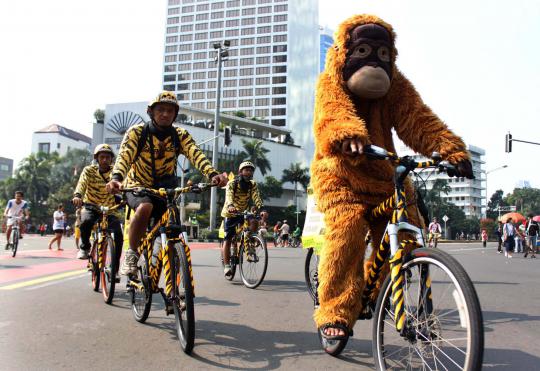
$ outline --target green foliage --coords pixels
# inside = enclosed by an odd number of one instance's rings
[[[263,141],[259,140],[252,140],[250,141],[243,139],[242,140],[244,150],[238,154],[238,159],[242,161],[251,161],[259,170],[263,176],[269,171],[271,170],[271,166],[270,162],[266,156],[269,150],[263,146]]]
[[[271,198],[280,198],[283,193],[282,183],[273,176],[265,177],[264,182],[259,182],[257,183],[260,195],[263,200],[268,200]]]
[[[282,181],[283,183],[288,182],[295,184],[295,190],[297,184],[300,183],[306,192],[310,181],[309,169],[305,167],[302,167],[300,163],[292,163],[288,169],[283,170]]]
[[[105,111],[101,109],[96,109],[93,115],[96,120],[96,122],[101,123],[105,122],[104,121],[105,115]]]
[[[504,202],[509,205],[514,205],[517,207],[517,211],[524,215],[528,215],[530,212],[534,215],[540,215],[540,189],[536,188],[515,188],[513,192],[504,197]]]
[[[491,219],[497,219],[499,214],[498,210],[496,209],[500,206],[509,206],[503,198],[503,191],[501,190],[497,190],[491,197],[487,205],[486,216]]]
[[[480,229],[486,229],[486,230],[488,234],[488,238],[494,238],[495,236],[495,229],[497,226],[497,221],[493,219],[489,218],[485,218],[487,219],[481,219],[480,222]]]

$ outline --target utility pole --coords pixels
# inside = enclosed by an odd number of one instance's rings
[[[217,79],[216,102],[214,124],[214,139],[212,161],[212,165],[214,169],[217,169],[218,163],[218,141],[219,133],[220,113],[221,83],[222,61],[228,57],[228,49],[231,41],[225,40],[222,47],[220,42],[213,43],[213,46],[217,54],[214,60],[217,64]],[[210,214],[210,231],[216,228],[217,191],[216,187],[211,187]]]

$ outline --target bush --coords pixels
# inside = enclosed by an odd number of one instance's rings
[[[215,230],[204,229],[200,231],[200,236],[202,239],[209,240],[214,240],[218,239],[218,236],[219,232],[216,228]]]

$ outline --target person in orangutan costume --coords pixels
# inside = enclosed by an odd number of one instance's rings
[[[320,75],[317,88],[314,121],[315,153],[311,168],[313,187],[318,207],[324,214],[326,227],[324,247],[321,252],[318,293],[320,305],[313,317],[322,335],[330,339],[339,339],[349,336],[361,310],[359,297],[364,286],[366,269],[374,258],[364,263],[365,242],[364,237],[369,228],[375,245],[381,240],[388,220],[367,221],[368,212],[394,192],[393,172],[395,167],[388,161],[367,159],[362,153],[363,145],[372,144],[396,153],[391,133],[393,128],[404,143],[418,153],[429,156],[435,151],[457,168],[449,175],[473,178],[472,167],[464,142],[449,129],[424,103],[412,84],[396,67],[395,33],[390,25],[374,15],[356,15],[343,22],[337,30],[333,47],[328,50],[325,71]],[[410,222],[422,225],[417,208],[412,204],[407,207]],[[414,200],[411,181],[405,185],[409,200]],[[388,271],[387,266],[377,286],[383,281]]]

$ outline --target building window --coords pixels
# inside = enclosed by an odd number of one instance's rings
[[[246,18],[242,19],[241,23],[243,26],[250,25],[254,25],[255,23],[255,18]]]
[[[201,32],[203,33],[195,33],[195,40],[203,40],[207,39],[207,33],[205,32]],[[189,35],[190,37],[193,35]]]
[[[240,10],[236,9],[237,10],[228,10],[226,13],[227,18],[234,17],[236,17],[240,15]]]
[[[269,88],[257,88],[255,89],[255,93],[258,97],[259,96],[269,95],[270,93],[270,92]]]
[[[193,68],[194,70],[201,69],[205,69],[206,67],[206,62],[196,62],[198,63],[193,63]]]
[[[168,3],[169,6],[174,5],[178,5],[180,4],[180,0],[169,0]]]
[[[163,90],[168,91],[175,91],[175,85],[164,85],[163,88]]]
[[[211,78],[216,78],[217,74],[217,72],[215,71],[210,71],[208,72],[208,76],[209,80]]]
[[[189,71],[191,68],[191,63],[186,63],[184,64],[179,64],[178,67],[178,71]]]
[[[167,55],[169,56],[165,56],[165,63],[176,62],[176,55]]]
[[[273,87],[272,90],[272,94],[276,95],[281,94],[286,94],[286,88],[285,86],[281,86],[279,87]]]
[[[205,93],[203,92],[194,92],[196,93],[192,93],[192,100],[197,100],[206,98],[205,97]]]
[[[286,52],[287,50],[287,45],[275,45],[277,46],[273,46],[273,52],[275,53]]]
[[[253,35],[255,32],[255,28],[243,28],[241,31],[241,35],[243,36],[248,35]]]
[[[248,76],[253,75],[253,68],[242,68],[244,69],[240,69],[240,76]]]
[[[273,40],[275,42],[286,42],[287,40],[287,35],[274,35]]]
[[[275,84],[279,84],[286,83],[286,76],[275,76],[273,77],[272,78],[272,83]]]
[[[239,23],[238,19],[233,19],[235,20],[227,20],[226,23],[226,27],[238,27]]]
[[[206,105],[206,109],[210,110],[214,110],[215,108],[215,102],[207,102]]]
[[[188,24],[186,25],[182,25],[180,28],[180,32],[189,32],[193,30],[193,24]]]
[[[191,54],[189,53],[187,54],[179,54],[178,56],[178,60],[181,61],[187,61],[191,60]]]
[[[280,65],[278,66],[273,66],[273,73],[286,73],[287,71],[287,67],[284,65]]]
[[[205,89],[206,82],[195,82],[193,83],[192,84],[192,89],[195,90],[200,90]]]
[[[197,14],[196,17],[196,21],[201,21],[210,19],[209,18],[209,17],[208,13],[203,13],[201,14]]]
[[[234,40],[230,40],[230,46],[232,47],[237,46],[239,42],[238,39],[232,39]]]
[[[206,77],[206,72],[196,72],[194,73],[193,74],[193,78],[194,80],[205,79]]]
[[[185,90],[189,90],[190,84],[184,83],[182,84],[178,84],[177,86],[177,90],[180,91]]]
[[[212,31],[214,32],[210,32],[210,39],[215,39],[222,38],[223,36],[223,31]]]
[[[179,17],[172,17],[167,19],[167,24],[178,24],[179,22]]]
[[[176,43],[178,38],[176,37],[178,36],[167,36],[166,39],[166,43],[168,44],[172,43]]]
[[[239,100],[239,107],[251,107],[252,105],[252,100],[250,99],[242,99],[244,100]]]
[[[198,43],[194,43],[193,46],[194,50],[200,50],[205,49],[207,48],[206,43],[207,42],[200,42]]]
[[[269,104],[269,99],[267,98],[258,98],[260,99],[255,99],[255,106],[268,106]]]
[[[288,10],[288,5],[284,4],[286,5],[275,5],[274,8],[274,12],[284,12]]]
[[[164,82],[167,82],[176,81],[176,75],[165,75],[164,78]]]
[[[196,8],[198,12],[199,11],[205,11],[209,10],[209,4],[198,4]]]
[[[252,96],[253,90],[254,89],[240,89],[239,92],[239,96],[241,97]]]
[[[254,38],[243,38],[245,39],[241,39],[241,45],[253,45],[254,43]]]
[[[198,52],[193,54],[193,59],[195,60],[206,59],[207,55],[207,53],[205,52]]]
[[[179,14],[180,10],[180,8],[171,8],[169,9],[168,10],[168,15],[174,15]]]
[[[187,16],[182,16],[181,18],[181,22],[182,24],[186,23],[193,22],[194,17],[192,16],[194,15],[191,15]]]
[[[38,152],[50,153],[50,143],[38,143]]]
[[[255,14],[255,10],[257,9],[254,8],[249,8],[245,9],[242,9],[242,15],[245,16],[249,15],[253,15]]]
[[[253,83],[253,79],[240,79],[239,82],[239,86],[251,86]]]
[[[271,26],[262,26],[257,28],[257,34],[271,33]]]
[[[237,66],[238,64],[238,60],[236,59],[230,59],[226,61],[225,62],[224,66],[226,67],[230,67]]]
[[[223,95],[223,97],[227,98],[231,98],[236,97],[236,90],[224,90]]]
[[[191,51],[192,46],[190,45],[192,44],[181,44],[183,45],[179,45],[178,48],[179,51]]]
[[[248,6],[257,4],[255,0],[243,0],[242,3],[243,6]]]
[[[235,69],[229,69],[224,71],[224,77],[233,77],[237,76],[237,70]]]
[[[178,26],[173,26],[175,27],[167,27],[167,34],[176,33],[178,33]]]
[[[241,66],[252,65],[254,64],[254,58],[243,58],[240,60],[240,64]]]
[[[181,42],[192,41],[192,34],[187,34],[183,35],[180,35],[179,40]]]
[[[273,119],[272,121],[272,125],[277,126],[285,126],[286,124],[285,119]]]
[[[223,102],[223,108],[235,108],[236,106],[236,101],[234,100],[226,100],[224,101]]]
[[[275,15],[274,18],[274,22],[283,22],[287,21],[287,15],[285,14],[281,14],[283,15]]]
[[[225,31],[225,36],[227,37],[231,37],[238,36],[239,34],[239,30],[237,29],[229,29]]]
[[[266,43],[270,43],[271,41],[271,37],[269,36],[263,36],[261,37],[257,37],[257,43],[259,44]]]
[[[190,105],[194,108],[200,109],[204,109],[205,105],[205,103],[203,102],[196,102],[198,103],[193,103]]]
[[[195,30],[197,31],[204,30],[208,29],[208,24],[206,23],[197,23],[195,26]]]
[[[214,80],[212,81],[208,81],[207,83],[207,87],[208,89],[212,89],[216,88],[216,81]]]
[[[262,47],[257,47],[257,54],[264,54],[272,52],[270,46],[266,46]],[[269,57],[259,57],[257,59],[257,63],[269,63],[270,61]],[[260,58],[264,58],[264,59],[268,58],[268,61],[264,62],[259,62],[259,60]]]
[[[253,55],[254,53],[254,48],[242,48],[240,51],[240,55]]]
[[[266,6],[264,7],[259,7],[258,10],[258,14],[263,14],[270,13],[272,8],[270,7],[272,6]]]
[[[267,109],[255,109],[255,117],[267,117],[269,114],[269,110]]]
[[[187,73],[185,74],[179,74],[177,75],[178,81],[182,81],[191,80],[191,74]]]
[[[273,98],[272,101],[272,105],[285,105],[286,103],[286,98],[284,97],[281,97],[277,98]]]
[[[226,6],[229,7],[236,7],[240,6],[240,0],[233,0],[231,1],[227,1]]]
[[[223,26],[224,22],[222,21],[215,21],[210,23],[210,28],[213,29],[219,29],[223,28]]]
[[[262,16],[257,18],[257,23],[260,24],[271,23],[271,16]]]
[[[270,83],[270,78],[268,77],[258,77],[260,78],[256,78],[256,85],[265,85]]]
[[[190,13],[194,11],[194,6],[190,5],[192,6],[186,6],[182,7],[182,13]]]
[[[256,70],[256,75],[270,74],[270,67],[257,67]]]
[[[274,63],[287,62],[287,56],[285,55],[278,55],[273,57],[273,61]]]
[[[164,72],[174,72],[176,69],[176,65],[165,65]]]
[[[215,2],[211,4],[211,9],[223,9],[225,4],[223,3],[225,2]]]
[[[211,19],[219,19],[224,17],[224,12],[222,11],[218,11],[220,12],[215,12],[211,13]]]
[[[237,80],[224,80],[223,85],[225,87],[236,87],[237,85]]]
[[[207,94],[207,99],[215,99],[216,97],[216,92],[214,91],[208,91]]]

